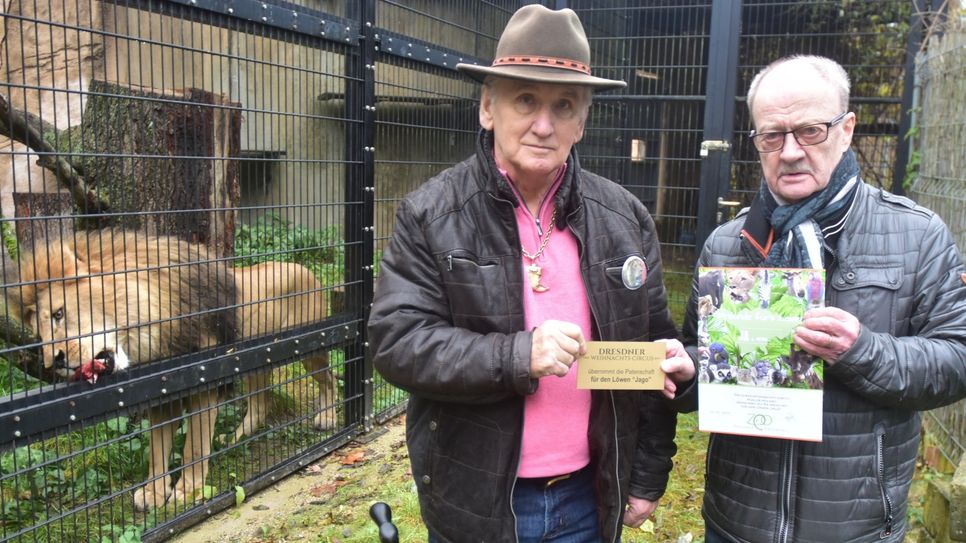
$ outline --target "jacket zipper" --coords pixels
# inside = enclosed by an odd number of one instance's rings
[[[792,496],[792,484],[794,476],[793,464],[796,447],[794,441],[788,440],[782,443],[782,455],[779,468],[780,474],[779,485],[778,530],[774,538],[775,543],[788,543],[789,535],[791,524],[790,516]],[[739,237],[741,241],[740,247],[750,262],[755,265],[761,265],[767,260],[750,247],[745,235],[741,233]],[[708,459],[711,457],[710,442],[709,443]],[[826,289],[826,294],[830,294],[831,289]]]
[[[621,483],[619,475],[620,457],[618,444],[616,406],[613,394],[613,391],[608,391],[611,407],[613,419],[613,433],[615,456],[614,473],[617,491],[617,496],[618,512],[614,527],[615,538],[611,542],[616,543],[616,539],[617,535],[620,531],[620,527],[622,522],[621,505]]]
[[[705,474],[704,478],[706,488],[708,485],[708,475],[710,472],[710,462],[713,457],[713,452],[715,448],[716,434],[711,432],[709,435],[705,461]]]
[[[513,495],[519,478],[515,472],[513,475],[513,481],[511,485],[511,492],[509,498],[509,503],[513,525],[514,542],[519,543],[518,526],[518,519],[513,506]],[[525,399],[524,399],[521,411],[521,419],[520,423],[521,433],[521,442],[518,451],[516,465],[518,469],[520,463],[522,451],[522,434],[523,422],[525,419]]]
[[[509,185],[516,196],[519,204],[528,212],[534,220],[536,225],[539,237],[543,237],[544,233],[541,217],[544,207],[550,199],[551,194],[549,190],[543,196],[540,203],[538,204],[536,216],[532,213],[530,213],[528,206],[516,186],[511,182]],[[513,206],[513,203],[506,199],[495,197],[499,201],[504,201]],[[518,239],[520,233],[518,229]]]
[[[512,476],[511,492],[508,498],[509,506],[513,523],[513,542],[519,543],[518,529],[518,518],[513,507],[513,494],[515,491],[518,480],[517,472],[514,472]],[[518,443],[518,450],[516,464],[518,470],[522,451],[522,434],[523,422],[525,418],[525,400],[520,413],[520,422],[521,434],[520,443]],[[513,202],[507,199],[491,195],[494,200],[507,205],[510,209],[512,216],[514,206]],[[520,232],[515,219],[513,225],[517,235],[517,239],[520,240]],[[521,258],[519,251],[521,247],[517,246],[515,253],[517,259]],[[517,268],[521,274],[520,279],[523,282],[522,269]]]
[[[515,472],[513,475],[513,481],[511,485],[511,492],[509,498],[509,503],[513,525],[514,542],[519,543],[519,539],[517,527],[518,523],[518,519],[513,507],[513,495],[519,478]],[[542,238],[543,232],[539,215],[541,210],[547,200],[549,194],[549,190],[547,195],[545,195],[538,209],[538,217],[535,217],[536,226]],[[512,215],[514,206],[513,202],[507,199],[496,196],[492,196],[497,202],[502,202],[510,206]],[[527,208],[515,186],[510,182],[511,188],[517,196],[519,204]],[[522,430],[525,415],[525,400],[521,412],[521,419],[520,426]],[[521,234],[514,219],[513,224],[517,231],[517,239],[520,240]],[[519,467],[520,459],[520,455],[522,452],[522,446],[518,449],[517,462],[517,467]],[[452,257],[450,254],[449,261],[450,270],[452,267]],[[517,250],[521,249],[518,245]],[[521,435],[521,443],[522,441],[522,433]],[[524,279],[521,277],[521,281]]]
[[[511,517],[512,515],[514,526],[514,542],[519,543],[518,528],[517,530],[518,519],[513,508],[513,493],[515,490],[518,479],[518,477],[515,473],[513,477],[513,482],[511,486],[510,503]],[[541,221],[539,217],[543,208],[548,200],[549,191],[538,207],[537,213],[537,217],[533,217],[536,224],[539,236],[543,236],[543,230]],[[525,419],[525,400],[521,412],[521,430]],[[520,453],[518,453],[517,460],[517,466],[519,466],[520,460]],[[525,203],[521,201],[520,204],[527,210]],[[511,201],[502,200],[512,205]],[[520,236],[519,227],[518,229],[518,240]],[[452,258],[450,255],[450,263]]]
[[[538,236],[542,238],[544,234],[544,230],[543,225],[541,218],[543,211],[547,204],[550,199],[550,191],[548,190],[538,206],[537,210],[537,214],[534,218],[536,226],[537,226]],[[520,203],[529,211],[524,202]]]
[[[876,436],[875,451],[877,483],[879,487],[884,513],[885,528],[880,534],[880,539],[884,539],[892,534],[894,517],[893,516],[893,507],[891,499],[888,495],[886,488],[884,473],[885,468],[884,455],[884,443],[885,435],[882,431],[877,431]]]
[[[619,508],[616,516],[614,528],[614,538],[611,543],[616,543],[622,521],[622,515],[620,507],[622,494],[620,476],[619,478],[620,454],[619,449],[616,445],[618,442],[618,423],[616,409],[616,405],[612,391],[608,391],[613,421],[613,437],[615,445],[614,472],[616,487],[616,502]],[[601,338],[601,333],[598,326],[599,320],[593,304],[589,295],[589,289],[585,278],[582,273],[581,276],[585,292],[588,293],[588,303],[593,319],[596,336]],[[572,216],[576,213],[576,209],[568,218],[568,222],[567,226],[577,242],[578,248],[578,259],[582,262],[584,247],[583,241],[579,235],[572,226]]]
[[[787,543],[789,538],[791,501],[792,499],[793,463],[795,452],[795,442],[789,440],[783,442],[782,449],[783,447],[782,462],[780,468],[780,479],[781,487],[780,491],[779,516],[779,530],[777,534],[777,543]]]

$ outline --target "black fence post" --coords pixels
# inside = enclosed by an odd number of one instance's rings
[[[359,35],[355,37],[358,47],[351,47],[346,56],[346,126],[345,227],[345,256],[346,308],[353,308],[359,321],[357,341],[346,347],[344,373],[346,426],[362,423],[367,430],[372,422],[372,366],[367,354],[367,340],[366,325],[373,291],[374,181],[374,108],[375,50],[374,30],[375,0],[347,3],[347,18],[358,23]]]
[[[709,40],[707,85],[705,92],[705,108],[703,138],[701,150],[702,161],[697,223],[696,248],[698,252],[718,222],[719,205],[718,200],[727,193],[730,184],[731,148],[731,138],[733,134],[739,38],[742,2],[731,0],[713,0]]]
[[[914,0],[913,11],[911,16],[909,32],[907,36],[906,55],[904,70],[904,81],[899,130],[893,174],[893,180],[891,190],[894,194],[903,195],[905,191],[904,184],[907,166],[910,156],[910,141],[908,136],[911,126],[912,114],[911,110],[914,106],[916,58],[921,46],[923,37],[923,27],[926,22],[922,16],[931,6],[931,0]]]

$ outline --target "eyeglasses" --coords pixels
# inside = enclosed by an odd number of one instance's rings
[[[778,131],[758,133],[753,130],[748,134],[759,153],[777,152],[783,148],[787,134],[791,133],[801,147],[815,145],[825,142],[828,138],[830,128],[842,122],[849,112],[844,112],[828,122],[815,123],[801,126],[789,131]]]

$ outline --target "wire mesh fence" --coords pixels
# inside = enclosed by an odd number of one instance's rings
[[[789,54],[816,54],[834,59],[846,69],[851,81],[850,110],[856,112],[857,122],[852,146],[860,164],[864,181],[892,191],[896,150],[901,140],[900,128],[905,77],[906,48],[913,8],[910,1],[888,1],[850,5],[848,9],[834,2],[785,2],[749,1],[743,3],[743,30],[738,75],[734,157],[731,197],[747,205],[757,192],[761,178],[757,153],[747,136],[753,125],[744,98],[754,74],[773,60]]]
[[[407,395],[382,380],[366,359],[365,320],[397,205],[407,192],[475,151],[480,88],[454,71],[456,62],[489,62],[505,24],[521,1],[433,1],[75,0],[54,4],[14,0],[6,2],[0,34],[0,223],[4,244],[0,360],[0,541],[160,540],[343,444],[361,430],[400,411]],[[618,182],[647,204],[659,227],[672,309],[679,325],[690,288],[700,206],[704,125],[722,101],[708,81],[712,53],[723,46],[711,29],[717,1],[675,0],[648,3],[572,1],[590,37],[596,75],[628,81],[627,90],[597,95],[579,149],[582,167]],[[843,14],[831,2],[743,2],[737,65],[739,96],[753,71],[782,53],[822,52],[843,61],[857,82],[863,166],[882,184],[891,172],[902,81],[901,54],[909,19],[905,0],[881,0],[874,29],[856,31],[862,18],[872,16],[864,4]],[[757,164],[744,140],[748,115],[737,107],[730,178],[733,190],[744,199],[757,187]]]
[[[582,166],[622,185],[645,203],[655,220],[664,259],[664,278],[669,290],[669,302],[677,323],[681,322],[690,289],[692,267],[695,254],[695,226],[698,207],[701,159],[697,152],[700,147],[705,111],[706,74],[708,65],[709,30],[712,8],[711,2],[690,0],[677,2],[572,2],[590,37],[593,64],[603,77],[624,80],[629,85],[625,91],[599,94],[588,120],[584,138],[579,145]]]
[[[0,412],[0,541],[90,541],[161,538],[210,509],[225,506],[298,467],[299,460],[333,449],[363,422],[363,357],[357,344],[363,316],[346,312],[345,303],[365,277],[345,271],[347,254],[359,259],[361,235],[346,232],[347,217],[363,207],[345,182],[347,113],[322,110],[320,96],[348,87],[346,26],[336,18],[326,21],[316,12],[241,2],[227,10],[195,2],[81,2],[69,3],[6,2],[2,37],[3,179],[4,303]],[[289,23],[300,16],[311,29]]]
[[[966,155],[963,151],[966,146],[966,87],[962,84],[966,77],[966,30],[954,18],[941,36],[934,36],[917,58],[916,71],[917,85],[920,89],[916,120],[913,126],[915,149],[912,153],[913,164],[918,164],[918,170],[909,194],[919,203],[937,213],[951,229],[961,251],[966,251]],[[927,431],[945,459],[953,466],[957,466],[966,452],[966,401],[927,412],[924,418]]]
[[[458,62],[476,60],[475,54],[491,57],[500,31],[515,8],[515,2],[489,3],[462,0],[450,3],[415,3],[409,7],[397,2],[376,2],[376,26],[382,29],[406,29],[407,37],[386,30],[380,34],[374,74],[374,149],[375,207],[374,211],[375,259],[379,261],[392,231],[396,206],[403,196],[444,169],[470,156],[474,150],[478,125],[478,94],[476,87],[452,69]],[[406,397],[402,392],[388,385],[376,374],[373,394],[377,418],[386,415]]]

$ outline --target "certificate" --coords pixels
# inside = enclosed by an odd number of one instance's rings
[[[822,441],[824,366],[823,361],[803,351],[793,343],[794,330],[801,324],[806,310],[824,306],[825,275],[822,269],[748,268],[702,268],[698,269],[698,298],[697,302],[699,425],[701,431],[812,441]]]

